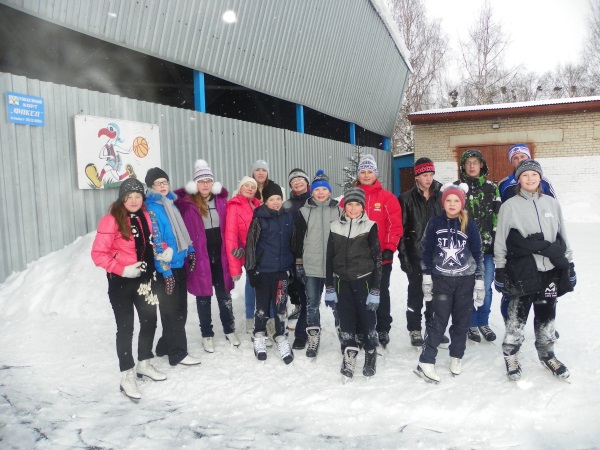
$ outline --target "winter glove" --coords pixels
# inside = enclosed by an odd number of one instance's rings
[[[400,263],[401,267],[401,270],[407,274],[409,276],[413,274],[413,268],[412,264],[411,264],[400,255],[399,256]]]
[[[127,278],[136,278],[141,276],[141,272],[142,272],[141,268],[142,262],[139,262],[139,261],[134,264],[125,267],[123,271],[122,277]]]
[[[245,253],[245,249],[243,248],[236,248],[231,251],[232,255],[237,259],[241,259],[244,257]]]
[[[172,276],[167,276],[165,279],[165,291],[168,296],[172,295],[174,291],[175,285],[175,280],[173,276],[171,275]]]
[[[337,295],[334,287],[326,287],[325,296],[325,301],[326,307],[330,307],[330,308],[334,309],[337,302]]]
[[[297,264],[296,267],[296,276],[299,281],[303,284],[307,283],[306,282],[306,276],[303,264]]]
[[[241,277],[241,272],[240,274],[233,276],[232,277],[233,282],[235,282],[239,281]]]
[[[189,253],[187,257],[188,262],[189,270],[190,273],[194,271],[195,266],[196,262],[196,253],[194,252],[190,253]]]
[[[423,297],[426,302],[431,301],[432,299],[432,286],[433,284],[431,275],[425,274],[423,276],[422,285],[422,289],[424,297]]]
[[[367,310],[372,311],[376,311],[379,305],[380,301],[380,291],[377,289],[371,289],[370,293],[368,294],[366,302],[367,308]]]
[[[156,256],[156,259],[163,262],[168,263],[172,261],[173,255],[173,250],[171,247],[167,247],[164,251]]]
[[[387,249],[382,252],[382,263],[389,263],[393,262],[393,256],[394,252],[391,250]]]
[[[569,279],[571,283],[573,288],[574,288],[577,282],[576,271],[575,273],[574,264],[573,262],[569,263]]]
[[[247,276],[249,280],[249,283],[252,288],[256,288],[257,284],[257,279],[258,273],[253,269],[247,271]]]
[[[505,286],[506,276],[505,269],[503,268],[496,268],[495,271],[494,285],[497,292],[501,293],[505,293]]]
[[[483,280],[475,280],[474,294],[473,298],[474,302],[474,306],[477,308],[481,307],[483,305],[485,297],[485,293],[484,282]]]

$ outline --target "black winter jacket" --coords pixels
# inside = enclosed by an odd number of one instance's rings
[[[561,296],[574,290],[569,279],[569,263],[565,255],[567,247],[561,235],[557,234],[556,241],[552,243],[545,240],[542,233],[536,233],[524,238],[517,229],[511,229],[508,235],[506,243],[507,248],[506,263],[506,276],[504,292],[510,297],[519,297],[540,292],[544,289],[541,279],[533,254],[539,254],[549,258],[559,276],[557,287],[557,296]]]
[[[441,189],[442,185],[439,181],[434,180],[430,188],[431,192],[431,196],[426,200],[418,186],[416,180],[413,188],[403,193],[399,196],[402,212],[402,217],[404,233],[400,241],[398,249],[402,270],[408,274],[420,271],[420,262],[422,258],[421,247],[421,243],[428,221],[433,217],[440,215],[443,210],[441,204],[441,200],[442,194]]]

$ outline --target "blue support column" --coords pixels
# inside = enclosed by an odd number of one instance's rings
[[[299,133],[303,133],[305,132],[304,121],[304,110],[303,105],[299,104],[296,104],[296,131]]]
[[[383,150],[388,152],[391,151],[391,139],[387,137],[383,136],[382,138],[382,142]]]
[[[205,86],[204,73],[194,70],[194,106],[195,110],[206,114],[206,95]]]
[[[356,145],[356,127],[354,123],[349,123],[349,143],[353,145]]]

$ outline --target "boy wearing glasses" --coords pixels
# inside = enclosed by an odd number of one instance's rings
[[[454,184],[466,183],[469,188],[467,195],[465,208],[470,218],[474,220],[480,232],[484,257],[484,282],[485,296],[483,304],[473,308],[471,322],[468,334],[469,340],[480,343],[482,334],[485,340],[490,342],[496,340],[496,335],[489,326],[489,317],[492,299],[492,291],[491,286],[494,278],[493,243],[497,221],[497,217],[501,204],[499,189],[497,185],[487,179],[488,169],[486,161],[478,150],[467,150],[462,154],[460,166],[460,180],[455,181]]]

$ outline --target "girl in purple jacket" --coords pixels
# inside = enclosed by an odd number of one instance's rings
[[[211,314],[211,299],[214,288],[217,299],[221,321],[226,338],[232,345],[239,346],[240,342],[235,333],[235,326],[230,291],[235,287],[230,274],[225,245],[226,206],[228,193],[219,182],[215,183],[212,171],[205,160],[196,160],[194,178],[186,186],[175,191],[178,198],[175,204],[179,208],[197,254],[197,261],[188,278],[188,292],[196,296],[197,307],[202,337],[202,344],[205,351],[211,353],[215,351],[213,339],[214,335]]]

